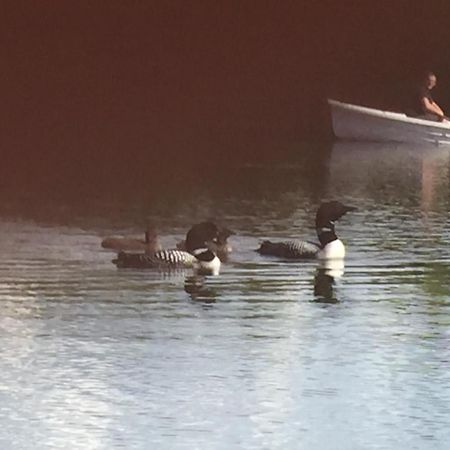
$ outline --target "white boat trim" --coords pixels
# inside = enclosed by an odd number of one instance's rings
[[[437,145],[450,145],[450,122],[436,122],[407,116],[403,113],[385,111],[358,105],[349,104],[330,99],[327,100],[331,110],[333,129],[335,136],[341,139],[374,142],[398,142],[431,143]]]

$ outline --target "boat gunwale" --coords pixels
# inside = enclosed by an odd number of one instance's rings
[[[436,128],[450,131],[450,123],[436,122],[424,119],[416,118],[407,116],[406,114],[392,111],[387,111],[369,107],[346,103],[331,99],[327,99],[328,103],[331,107],[336,107],[351,112],[394,121],[410,124],[424,126],[428,128]]]

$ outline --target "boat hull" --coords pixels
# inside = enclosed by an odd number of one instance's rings
[[[341,139],[362,141],[379,142],[394,142],[425,143],[437,145],[450,145],[450,122],[436,122],[409,117],[404,114],[400,113],[385,111],[354,105],[344,103],[328,99],[331,111],[333,129],[335,136]]]

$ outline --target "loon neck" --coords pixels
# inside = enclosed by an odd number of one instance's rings
[[[335,233],[335,230],[334,223],[330,221],[329,222],[320,227],[316,228],[317,235],[322,248],[323,248],[329,243],[338,239],[338,238]]]
[[[200,261],[208,262],[214,260],[217,256],[211,251],[207,248],[198,248],[190,252]]]

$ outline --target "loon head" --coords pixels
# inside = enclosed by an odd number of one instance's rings
[[[338,239],[335,233],[335,221],[338,220],[348,212],[353,211],[357,208],[345,205],[338,201],[323,202],[317,211],[315,224],[316,226],[316,231],[320,242],[323,248],[331,242]]]
[[[186,236],[186,249],[188,252],[193,254],[194,251],[201,248],[206,248],[209,241],[217,242],[219,235],[219,228],[212,222],[206,221],[208,222],[202,222],[193,226],[188,232]]]
[[[216,241],[211,241],[207,247],[214,251],[221,260],[222,261],[227,261],[229,254],[232,250],[232,247],[228,240],[229,237],[235,234],[235,232],[225,227],[221,227],[218,234]]]
[[[220,267],[220,260],[208,244],[212,242],[217,243],[219,238],[219,228],[212,222],[203,222],[193,226],[188,232],[186,236],[186,250],[193,255],[194,255],[197,261],[196,268],[199,273],[210,274],[217,275]]]
[[[155,242],[158,242],[159,239],[157,230],[154,226],[150,225],[148,225],[146,230],[145,233],[145,243],[148,244]]]

